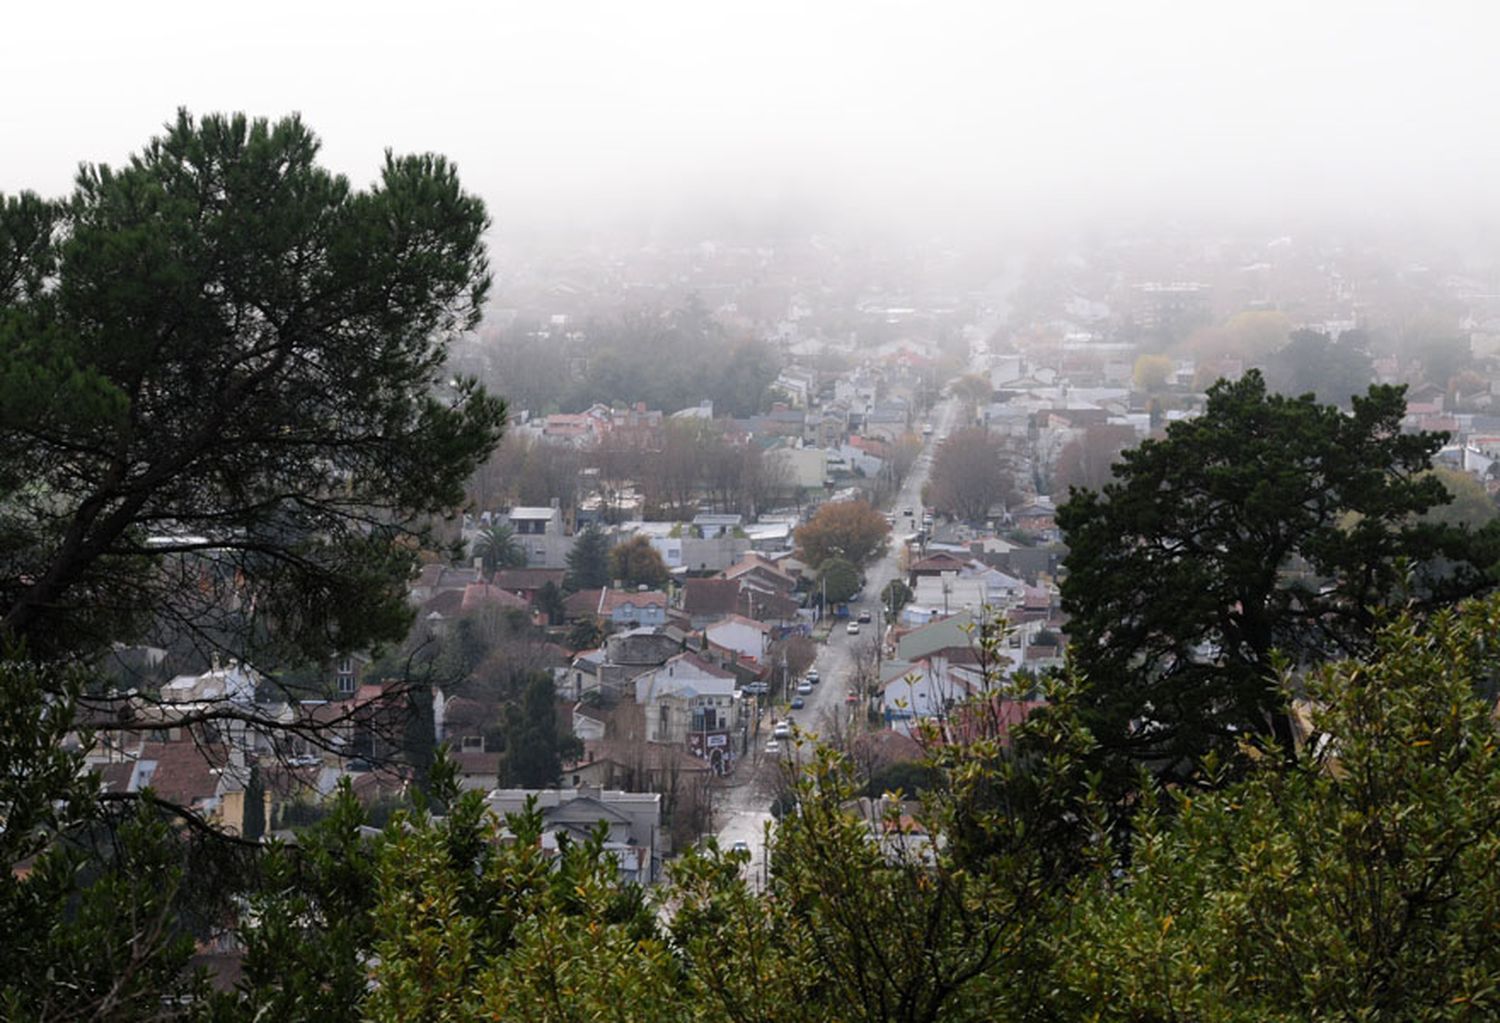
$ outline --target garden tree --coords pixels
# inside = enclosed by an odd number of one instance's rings
[[[1449,334],[1425,339],[1412,353],[1421,362],[1423,378],[1428,382],[1448,391],[1454,378],[1474,364],[1471,345],[1467,337]]]
[[[568,633],[567,642],[568,646],[577,651],[597,648],[603,643],[606,635],[599,622],[593,616],[589,615],[580,618],[574,622]]]
[[[1491,598],[1427,619],[1405,611],[1377,633],[1368,658],[1316,669],[1302,681],[1313,739],[1300,747],[1289,770],[1270,757],[1251,760],[1247,776],[1217,792],[1162,791],[1168,812],[1138,818],[1127,865],[1107,883],[1081,888],[1076,930],[1064,935],[1054,988],[1058,1018],[1242,1021],[1331,1019],[1388,1020],[1478,1020],[1500,1015],[1500,948],[1491,938],[1500,900],[1500,750],[1493,711],[1500,604]]]
[[[473,554],[482,559],[486,572],[492,572],[500,568],[526,567],[527,559],[526,551],[510,526],[498,523],[480,530],[473,544]]]
[[[610,578],[610,546],[608,538],[596,525],[590,525],[576,535],[574,542],[566,557],[567,570],[563,587],[568,593],[586,589],[595,589],[608,585]]]
[[[1444,438],[1437,434],[1402,434],[1405,398],[1401,388],[1373,387],[1346,413],[1311,399],[1268,394],[1259,373],[1251,371],[1238,381],[1215,384],[1202,417],[1168,426],[1166,436],[1125,452],[1115,481],[1099,492],[1076,491],[1057,516],[1070,551],[1062,592],[1074,662],[1082,674],[1084,718],[1104,747],[1184,770],[1210,749],[1233,749],[1242,737],[1272,729],[1285,748],[1291,744],[1284,694],[1269,682],[1273,651],[1304,664],[1363,649],[1376,607],[1395,601],[1438,603],[1491,584],[1492,544],[1460,530],[1419,522],[1415,518],[1448,499],[1439,480],[1423,473]]]
[[[775,641],[768,652],[766,663],[774,665],[784,665],[788,678],[800,678],[814,665],[818,651],[818,643],[809,636],[793,634],[783,639]]]
[[[425,684],[418,684],[409,687],[406,694],[407,704],[403,717],[404,728],[401,750],[403,761],[412,768],[417,786],[424,791],[427,787],[437,743],[433,686]]]
[[[961,401],[970,406],[978,406],[988,403],[994,390],[988,377],[980,374],[968,374],[957,379],[950,385],[952,393]]]
[[[889,463],[894,480],[898,485],[904,481],[920,457],[924,447],[924,442],[920,436],[911,432],[906,432],[889,445]]]
[[[1189,339],[1187,347],[1190,353],[1201,360],[1215,360],[1233,358],[1258,363],[1284,345],[1292,330],[1291,320],[1279,311],[1251,310],[1237,314],[1221,327],[1205,328],[1194,333]]]
[[[933,461],[930,478],[924,490],[923,501],[939,512],[965,522],[982,522],[995,504],[1014,500],[1015,488],[1010,457],[1001,439],[990,435],[981,427],[953,432],[938,448]]]
[[[565,597],[562,589],[554,582],[549,580],[538,590],[535,603],[537,611],[545,616],[549,626],[562,625],[566,612]]]
[[[1470,473],[1438,465],[1432,471],[1432,475],[1440,481],[1450,498],[1449,502],[1430,509],[1423,517],[1424,521],[1453,526],[1465,526],[1476,530],[1496,518],[1497,511],[1494,501],[1490,496],[1483,483]]]
[[[1269,389],[1284,394],[1313,393],[1319,400],[1347,408],[1353,396],[1362,393],[1373,377],[1373,365],[1359,338],[1347,332],[1336,341],[1317,331],[1299,330],[1293,332],[1288,343],[1267,359],[1265,378]]]
[[[1173,360],[1162,354],[1144,354],[1136,358],[1133,370],[1132,382],[1135,390],[1153,393],[1163,390],[1174,368]]]
[[[246,656],[288,652],[313,660],[401,636],[411,619],[403,590],[432,517],[460,504],[465,480],[500,437],[505,405],[468,380],[452,381],[442,369],[449,342],[477,322],[490,280],[481,236],[488,223],[482,203],[462,190],[453,167],[439,156],[388,157],[376,185],[361,192],[317,164],[318,141],[296,117],[276,122],[182,114],[125,167],[85,166],[69,199],[4,201],[0,214],[0,564],[0,628],[34,657],[67,656],[165,631],[187,632]]]
[[[1099,491],[1113,479],[1113,468],[1123,451],[1135,445],[1139,438],[1133,427],[1111,424],[1085,426],[1081,437],[1066,444],[1059,456],[1054,473],[1053,493],[1064,493],[1074,487]]]
[[[569,732],[565,732],[557,717],[555,685],[548,674],[536,671],[527,681],[520,700],[507,705],[502,726],[504,750],[500,760],[500,780],[504,786],[523,788],[547,788],[557,785],[564,760],[576,757],[581,751],[579,740]]]
[[[669,573],[661,556],[644,535],[637,535],[611,549],[609,553],[609,563],[610,577],[629,589],[643,586],[654,589],[665,585],[669,578]]]
[[[859,570],[883,554],[889,543],[890,525],[880,513],[866,502],[857,500],[827,503],[821,506],[808,522],[796,530],[797,557],[807,564],[820,566],[831,558],[843,559]]]
[[[822,563],[818,569],[819,594],[830,604],[844,604],[860,590],[861,580],[858,568],[850,561],[840,558],[830,558]]]
[[[252,765],[244,792],[244,815],[241,836],[248,841],[258,841],[264,836],[266,829],[266,792],[261,770],[258,764]]]
[[[881,592],[882,604],[887,615],[894,619],[904,607],[914,599],[914,593],[906,583],[899,579],[892,579]]]
[[[763,341],[749,340],[737,343],[728,352],[719,372],[709,376],[707,393],[716,415],[744,418],[765,410],[770,386],[780,372],[779,360],[772,347]]]

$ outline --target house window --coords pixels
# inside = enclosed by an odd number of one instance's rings
[[[338,668],[339,674],[344,675],[353,674],[354,669],[352,657],[346,656],[339,661]]]
[[[461,742],[461,748],[463,752],[483,752],[484,740],[482,736],[463,736]]]
[[[340,694],[347,695],[353,694],[356,690],[355,678],[351,675],[346,675],[340,674],[338,678],[338,690]]]

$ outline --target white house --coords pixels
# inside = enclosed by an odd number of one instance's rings
[[[944,715],[956,705],[984,691],[987,682],[974,666],[950,664],[944,657],[934,656],[915,663],[891,662],[882,670],[880,692],[882,713],[890,727],[899,732],[908,733],[916,720]]]
[[[564,568],[574,538],[565,534],[564,523],[558,500],[554,499],[549,507],[514,507],[499,517],[501,522],[510,526],[517,544],[525,551],[528,568]]]
[[[741,658],[764,662],[771,639],[771,626],[735,613],[709,625],[704,632],[709,643],[738,654]]]
[[[641,793],[606,790],[593,786],[581,786],[576,789],[545,789],[541,790],[499,789],[490,791],[485,804],[498,817],[523,812],[531,799],[542,817],[543,831],[541,847],[548,856],[556,855],[560,836],[565,835],[575,843],[585,841],[602,822],[606,829],[605,852],[614,858],[622,880],[648,885],[657,879],[660,862],[661,797],[659,793]]]
[[[965,577],[952,572],[944,572],[936,576],[921,576],[916,579],[916,589],[912,600],[902,611],[900,617],[904,624],[915,625],[943,618],[962,611],[979,612],[990,602],[985,579],[973,576]]]

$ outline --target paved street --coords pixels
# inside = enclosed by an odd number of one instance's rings
[[[921,490],[927,479],[937,441],[951,430],[959,408],[953,399],[944,399],[931,412],[932,435],[890,509],[896,515],[890,550],[868,569],[860,602],[851,605],[851,619],[862,608],[870,610],[873,622],[861,626],[859,635],[848,635],[845,621],[837,621],[826,643],[820,646],[815,665],[822,679],[805,698],[808,706],[790,715],[800,730],[822,734],[842,723],[847,728],[852,713],[863,708],[846,702],[857,649],[869,649],[877,640],[881,621],[880,594],[889,581],[899,576],[902,539],[921,528]],[[772,819],[768,809],[775,795],[777,775],[783,768],[780,755],[768,755],[763,750],[771,729],[769,716],[763,720],[760,736],[752,741],[749,759],[739,765],[733,785],[721,790],[721,802],[716,815],[721,824],[717,836],[721,848],[728,849],[737,841],[745,841],[752,850],[751,876],[758,882],[765,878],[764,847],[765,828]],[[782,741],[783,754],[791,745]]]

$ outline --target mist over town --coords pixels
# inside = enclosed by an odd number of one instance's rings
[[[0,34],[0,879],[0,1020],[1479,1020],[1500,1008],[1500,753],[1494,636],[1500,615],[1500,145],[1486,118],[1500,100],[1499,16],[1480,3],[684,3],[202,6],[168,0],[140,5],[16,6]]]

